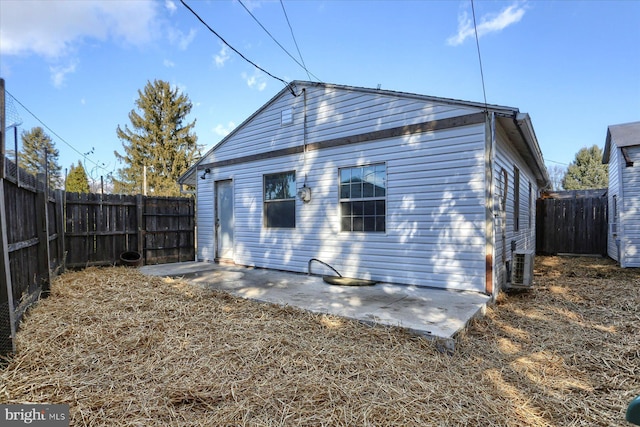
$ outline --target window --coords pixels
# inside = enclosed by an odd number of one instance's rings
[[[339,193],[341,216],[341,231],[385,232],[386,226],[386,166],[382,164],[345,168],[341,168],[339,172],[340,186]]]
[[[520,172],[518,168],[514,166],[514,225],[514,231],[519,231],[520,227],[519,219],[520,197]]]
[[[295,171],[281,173],[264,175],[264,226],[268,228],[295,228],[295,196],[296,192]]]
[[[533,197],[532,185],[530,181],[528,183],[528,192],[529,206],[528,227],[532,229],[532,220],[535,215],[535,201]]]
[[[614,236],[613,237],[617,237],[617,226],[619,221],[618,204],[617,195],[613,195],[612,201],[613,203],[613,220],[610,225],[611,232]]]

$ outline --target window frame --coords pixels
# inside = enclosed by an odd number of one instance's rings
[[[528,228],[531,229],[533,225],[533,218],[535,215],[535,200],[533,194],[532,184],[531,181],[528,181],[528,199],[529,207]]]
[[[387,179],[387,162],[378,162],[361,165],[338,167],[338,202],[340,229],[340,233],[386,233],[387,227],[387,198],[388,194]],[[373,181],[360,178],[359,189],[358,183],[351,181],[354,177],[370,175],[371,173],[375,174]],[[350,171],[349,182],[344,182],[343,175],[345,171]],[[343,226],[345,218],[350,218],[350,224],[348,228]],[[348,215],[343,214],[346,205],[350,211]],[[364,173],[366,170],[373,168],[373,172]],[[354,213],[354,208],[358,209],[362,213]],[[360,219],[357,226],[353,219]],[[347,190],[349,197],[344,197]],[[372,195],[364,195],[372,191]],[[380,190],[384,194],[377,194]],[[356,191],[355,197],[352,191]]]
[[[518,167],[514,165],[514,212],[513,210],[514,216],[513,215],[514,223],[514,231],[516,232],[520,230],[520,187],[520,171]]]
[[[263,228],[274,229],[296,229],[296,175],[295,170],[286,171],[266,174],[263,174],[262,190],[263,196],[263,220],[262,222]],[[266,186],[268,177],[271,177],[280,175],[284,176],[292,174],[293,178],[292,182],[293,186],[289,190],[288,197],[276,198],[267,198]],[[273,221],[270,221],[269,210],[269,205],[275,206],[279,204],[280,206],[292,205],[293,213],[292,217],[293,221],[291,225],[272,225]]]

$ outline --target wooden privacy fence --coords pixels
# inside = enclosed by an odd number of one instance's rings
[[[140,264],[156,264],[195,260],[195,248],[194,199],[188,198],[64,193],[61,189],[49,193],[45,184],[46,178],[39,179],[18,168],[5,158],[5,166],[0,172],[0,276],[0,356],[13,352],[15,332],[26,309],[42,295],[46,296],[53,277],[68,268],[83,268],[88,266],[121,264],[121,253],[128,252],[140,255]]]
[[[66,216],[65,239],[67,255],[67,267],[83,267],[97,265],[106,265],[118,263],[123,252],[136,252],[141,255],[143,264],[159,264],[195,260],[194,213],[194,202],[193,198],[171,197],[159,197],[66,193]]]
[[[64,264],[63,193],[59,191],[50,193],[45,184],[45,176],[39,179],[22,171],[18,177],[18,168],[10,161],[3,159],[5,177],[0,180],[0,224],[2,239],[2,258],[0,258],[0,272],[2,276],[0,291],[0,354],[5,354],[13,349],[13,338],[18,325],[27,308],[43,294],[48,292],[52,275],[62,269]]]
[[[536,202],[536,243],[537,253],[545,255],[553,255],[561,253],[588,255],[586,254],[606,255],[607,241],[608,203],[605,189],[600,190],[571,191],[548,193]]]

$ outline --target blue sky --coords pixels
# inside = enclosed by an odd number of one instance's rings
[[[156,1],[67,1],[0,0],[0,73],[10,94],[18,100],[12,104],[23,122],[20,131],[41,125],[19,102],[51,129],[63,169],[83,158],[93,179],[118,169],[113,150],[123,151],[115,129],[130,123],[128,117],[139,92],[149,80],[164,79],[184,91],[194,104],[190,119],[197,119],[196,132],[206,151],[284,87],[282,83],[255,69],[216,38],[178,0]],[[320,80],[324,82],[386,89],[481,102],[483,95],[470,1],[331,1],[185,0],[211,27],[248,58],[283,80]],[[596,144],[603,148],[607,125],[640,120],[640,1],[500,1],[476,0],[474,4],[488,103],[515,107],[530,114],[547,166],[564,166],[572,161],[579,148]],[[276,44],[244,8],[243,4],[297,61],[305,63],[310,75]],[[299,56],[283,11],[283,3],[303,59]],[[6,140],[11,150],[13,138]]]

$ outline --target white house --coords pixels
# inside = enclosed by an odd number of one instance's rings
[[[310,258],[326,262],[345,276],[393,283],[481,292],[496,295],[507,279],[506,268],[514,250],[535,249],[535,201],[539,191],[550,183],[529,115],[521,113],[515,108],[384,90],[298,81],[282,90],[209,151],[179,181],[197,186],[198,261],[229,261],[236,264],[307,273]]]
[[[609,228],[607,246],[608,255],[620,263],[621,267],[640,267],[640,122],[635,122],[608,126],[603,158],[603,162],[609,165],[608,205],[609,217]]]

